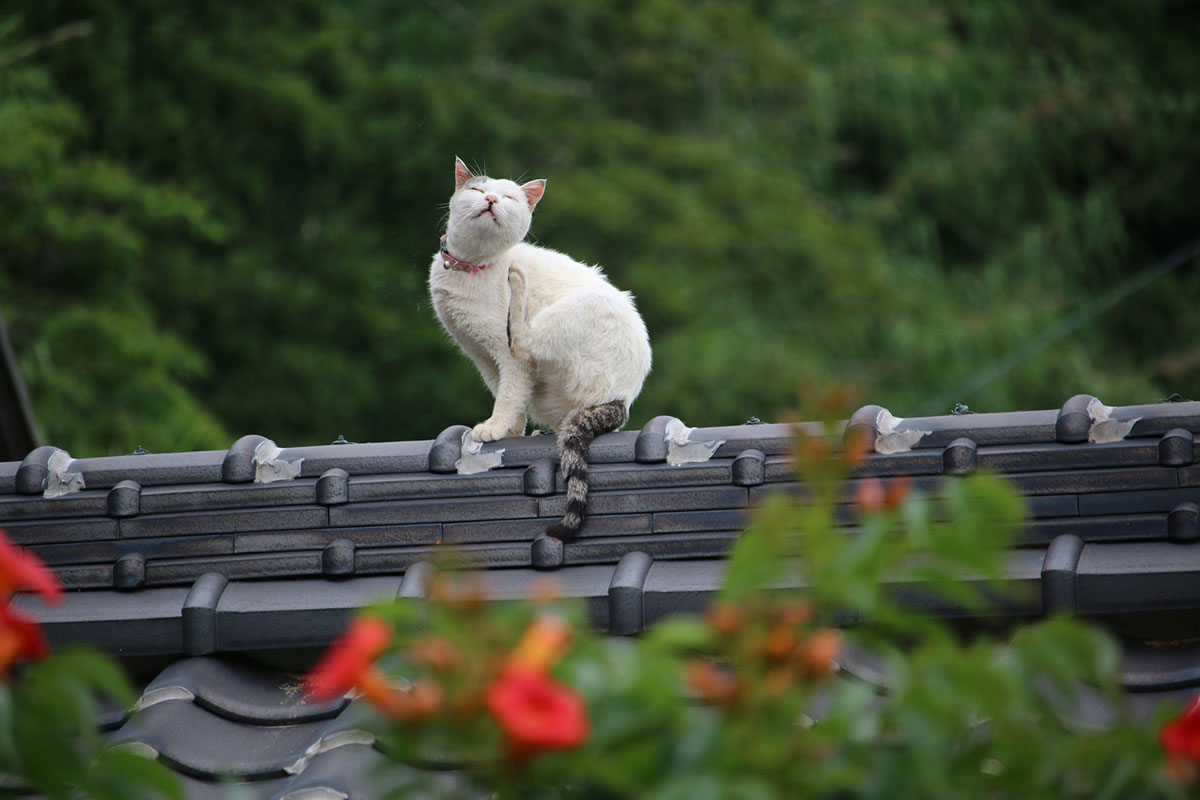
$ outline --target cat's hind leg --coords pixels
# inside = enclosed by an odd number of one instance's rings
[[[515,265],[509,271],[508,280],[510,291],[510,297],[507,330],[509,349],[514,358],[526,361],[529,357],[529,340],[528,297],[525,276],[521,268]]]

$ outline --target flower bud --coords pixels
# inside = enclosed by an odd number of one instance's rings
[[[769,660],[776,661],[786,660],[796,648],[799,642],[796,632],[792,627],[780,624],[772,627],[768,632],[764,646],[764,654]]]
[[[423,638],[417,642],[408,650],[407,655],[408,660],[417,665],[424,666],[437,672],[446,673],[456,668],[461,662],[461,656],[456,647],[445,637],[434,635]]]
[[[807,674],[817,678],[829,676],[837,669],[836,659],[843,649],[844,639],[840,631],[831,627],[814,632],[798,650],[802,665]]]
[[[745,614],[741,608],[731,603],[719,601],[712,604],[707,615],[708,622],[714,631],[723,636],[731,636],[739,630],[744,622]]]
[[[715,704],[723,704],[731,702],[737,698],[741,690],[740,682],[736,676],[704,659],[695,658],[688,661],[685,667],[685,680],[703,701]]]

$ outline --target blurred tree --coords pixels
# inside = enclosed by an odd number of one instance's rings
[[[774,417],[793,403],[798,381],[858,381],[867,397],[902,414],[944,412],[957,400],[984,411],[1053,406],[1080,390],[1114,403],[1149,402],[1174,390],[1195,393],[1200,367],[1197,271],[1185,267],[1155,281],[978,390],[969,379],[1199,233],[1200,197],[1190,191],[1200,151],[1199,6],[1148,2],[1061,4],[927,0],[842,3],[515,1],[504,4],[288,1],[250,6],[225,0],[164,5],[147,0],[18,0],[0,28],[0,296],[48,439],[79,454],[224,446],[238,433],[258,432],[289,444],[432,437],[446,425],[483,418],[491,405],[485,387],[434,321],[423,284],[441,227],[456,153],[497,175],[550,179],[532,231],[536,241],[604,266],[617,284],[634,291],[651,330],[656,365],[630,424],[667,412],[701,425]]]

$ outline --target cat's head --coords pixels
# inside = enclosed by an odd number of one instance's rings
[[[520,185],[510,180],[474,175],[461,160],[456,158],[455,169],[455,191],[450,201],[447,233],[452,251],[461,259],[483,261],[504,251],[521,241],[529,230],[533,211],[545,190],[545,180],[536,180]]]

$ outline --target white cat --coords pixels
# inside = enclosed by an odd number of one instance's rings
[[[544,179],[519,185],[512,181],[473,175],[460,158],[455,161],[455,182],[446,234],[431,266],[429,283],[434,309],[440,322],[477,367],[496,400],[490,417],[473,428],[473,438],[482,442],[524,434],[527,416],[556,430],[561,472],[566,483],[567,509],[562,521],[548,531],[559,539],[573,536],[583,524],[587,494],[587,447],[596,435],[622,427],[652,365],[647,331],[630,294],[613,288],[598,267],[584,265],[561,253],[522,242],[530,227],[533,211],[545,191]]]

